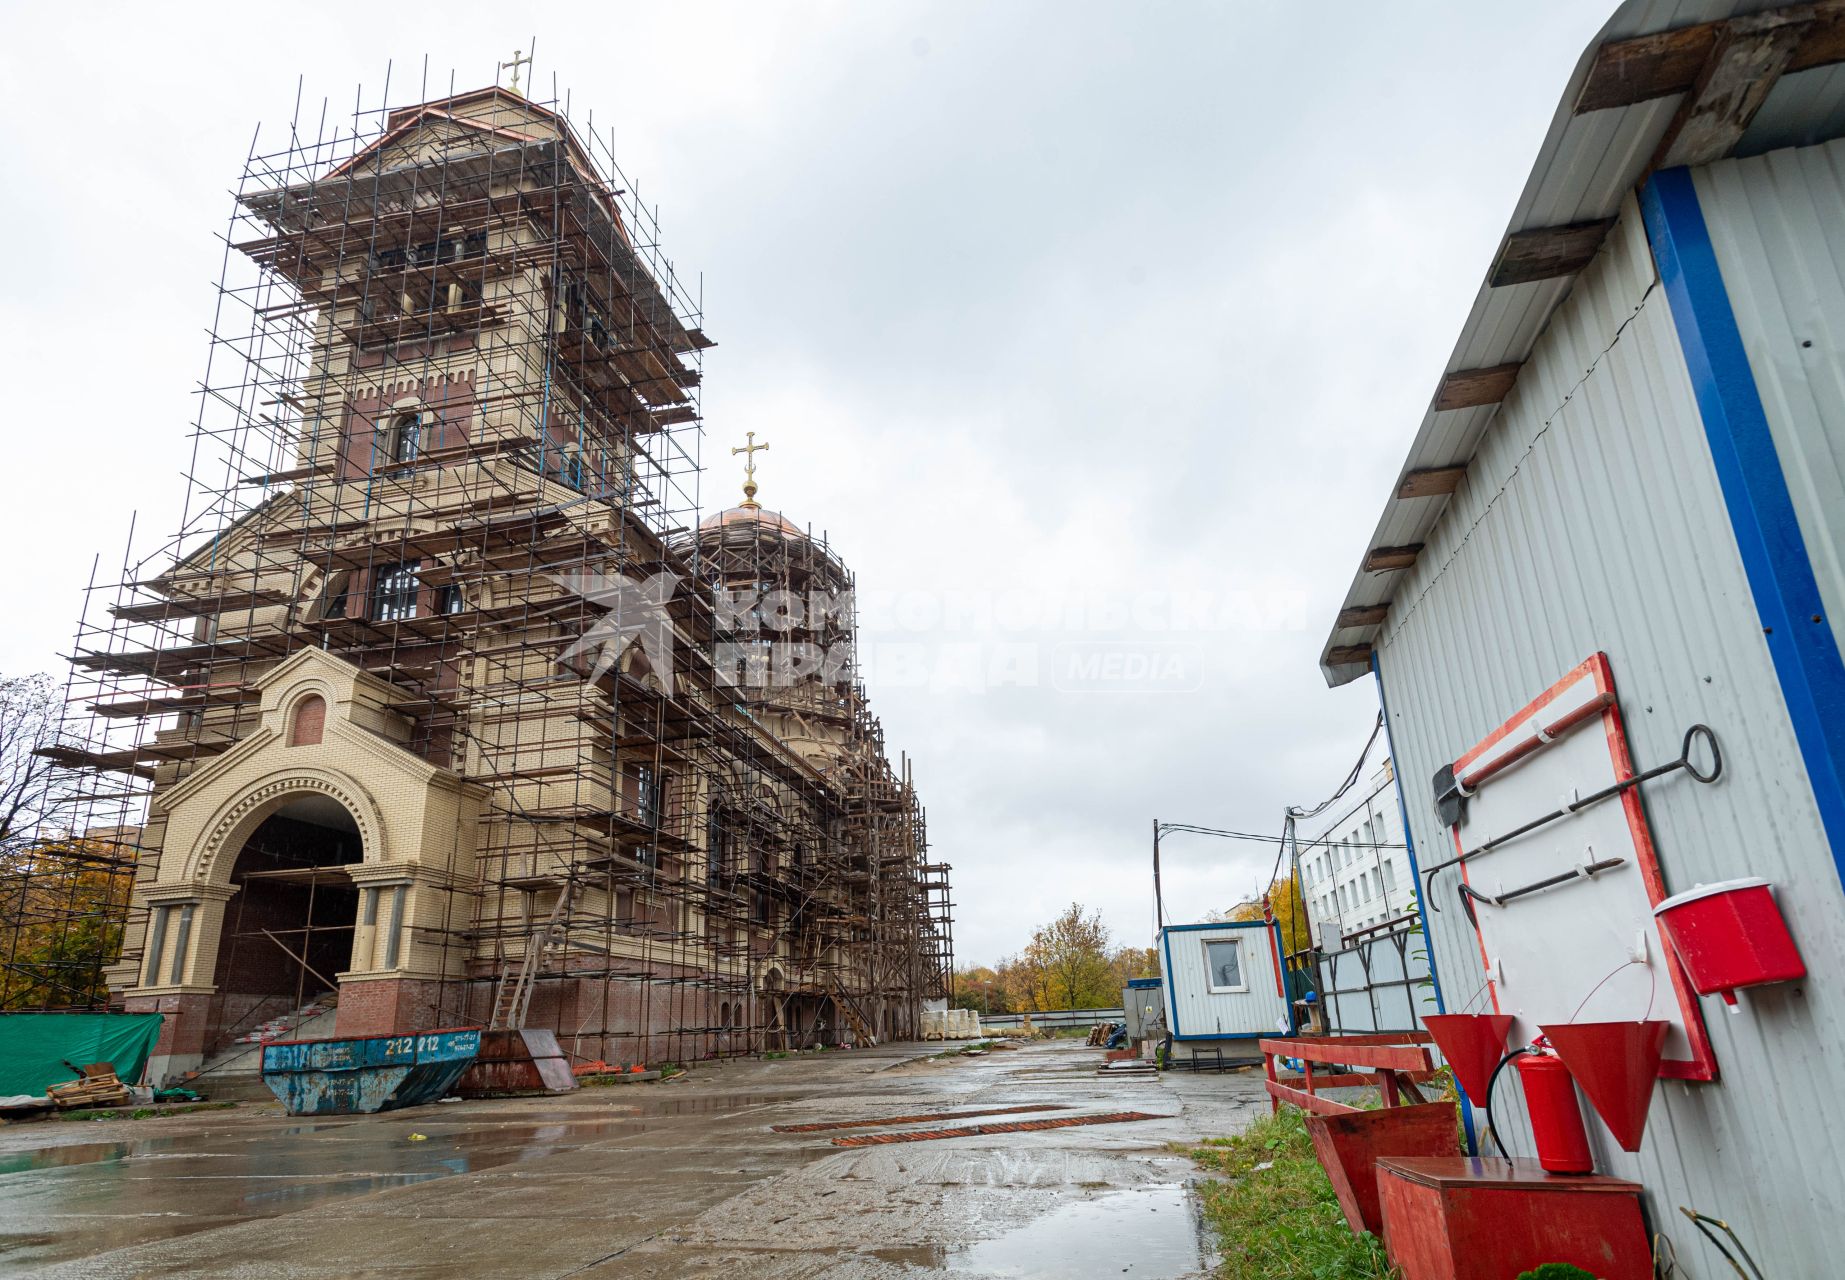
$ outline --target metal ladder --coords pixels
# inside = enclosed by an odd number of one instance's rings
[[[509,961],[502,968],[493,1010],[488,1026],[488,1030],[523,1029],[535,981],[550,952],[561,947],[567,936],[569,915],[580,889],[580,882],[573,876],[567,880],[545,923],[528,937],[523,954],[516,965]]]
[[[832,1000],[847,1024],[853,1032],[861,1047],[869,1047],[875,1042],[875,1035],[871,1026],[851,998],[846,994],[838,980],[834,978],[830,982]]]

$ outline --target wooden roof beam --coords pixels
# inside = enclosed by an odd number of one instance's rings
[[[1423,548],[1422,542],[1400,546],[1382,546],[1370,549],[1365,558],[1362,567],[1365,572],[1380,572],[1407,568],[1413,565]]]
[[[1434,410],[1445,411],[1474,407],[1501,402],[1514,385],[1522,365],[1518,361],[1485,368],[1453,371],[1445,374],[1436,395]]]
[[[1444,496],[1450,495],[1457,489],[1467,470],[1465,464],[1455,466],[1417,469],[1406,472],[1397,491],[1397,498],[1402,500]]]
[[[1330,647],[1326,652],[1324,661],[1329,666],[1360,665],[1370,666],[1372,646],[1367,643],[1355,645]]]
[[[1731,154],[1807,35],[1812,19],[1793,20],[1786,16],[1790,11],[1782,10],[1736,19],[1724,24],[1710,55],[1666,131],[1650,163],[1649,171],[1708,163]]]
[[[1389,601],[1381,604],[1343,608],[1336,617],[1335,627],[1340,628],[1374,626],[1383,622],[1390,608]]]
[[[1845,61],[1845,7],[1835,2],[1786,7],[1730,22],[1708,22],[1601,45],[1572,110],[1575,114],[1604,109],[1617,108],[1692,90],[1698,83],[1724,31],[1737,25],[1765,21],[1808,23],[1784,71],[1790,73]]]
[[[1515,232],[1506,237],[1488,273],[1488,284],[1496,288],[1576,274],[1590,262],[1613,223],[1613,218]]]

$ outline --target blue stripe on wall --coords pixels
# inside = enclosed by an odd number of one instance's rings
[[[1643,187],[1641,205],[1654,260],[1670,305],[1725,502],[1780,686],[1842,882],[1845,876],[1845,665],[1823,607],[1816,578],[1690,172],[1680,167],[1654,174]]]
[[[1445,997],[1441,987],[1426,905],[1423,900],[1423,884],[1419,869],[1414,839],[1408,818],[1405,798],[1406,786],[1392,737],[1388,701],[1379,655],[1374,648],[1371,664],[1384,726],[1386,748],[1389,752],[1395,777],[1399,816],[1409,862],[1410,881],[1416,888],[1416,902],[1428,967],[1435,997],[1437,1013],[1446,1013]],[[1478,1155],[1479,1149],[1471,1103],[1464,1091],[1457,1091],[1470,1152]],[[1412,1011],[1419,1018],[1421,1014],[1412,995]]]

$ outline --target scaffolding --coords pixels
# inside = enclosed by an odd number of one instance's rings
[[[546,1026],[583,1059],[655,1062],[916,1033],[922,1002],[946,996],[953,960],[948,866],[932,861],[909,760],[891,761],[852,657],[851,576],[828,544],[753,503],[701,519],[702,286],[682,279],[662,250],[657,221],[613,159],[613,139],[571,121],[567,104],[497,89],[353,110],[350,127],[292,125],[280,150],[251,146],[229,223],[179,529],[91,582],[74,644],[63,734],[41,753],[80,777],[53,818],[137,885],[109,978],[117,993],[174,979],[153,967],[191,916],[150,909],[170,817],[157,800],[254,734],[263,718],[258,680],[306,648],[328,652],[386,683],[400,745],[486,797],[470,845],[422,857],[428,889],[405,920],[403,895],[355,884],[362,847],[274,819],[238,853],[232,883],[305,900],[285,928],[232,902],[224,918],[217,973],[286,963],[294,987],[214,1004],[211,1042],[221,1045],[282,1014],[319,1007],[351,945],[388,931],[391,961],[437,974],[428,1025]],[[600,586],[663,576],[678,585],[662,603],[674,664],[661,672],[638,643],[608,662],[593,641],[626,632],[634,600]],[[779,593],[828,600],[826,616],[763,637],[761,607],[726,608]],[[776,648],[830,659],[795,679],[762,678]]]

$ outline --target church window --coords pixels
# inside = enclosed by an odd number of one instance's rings
[[[436,597],[436,609],[439,614],[457,614],[465,611],[467,606],[459,584],[450,584],[441,588]]]
[[[327,619],[336,619],[346,617],[351,578],[350,572],[341,572],[330,578],[321,596],[320,617]]]
[[[373,619],[381,621],[401,620],[415,617],[417,612],[418,576],[420,561],[412,561],[380,567],[373,590]]]
[[[644,765],[637,767],[632,775],[636,820],[643,825],[651,828],[658,825],[662,816],[663,784],[661,776],[650,766]]]
[[[416,413],[407,413],[396,417],[389,434],[389,450],[391,461],[395,463],[406,463],[415,461],[421,453],[422,435],[422,425],[420,415]]]

